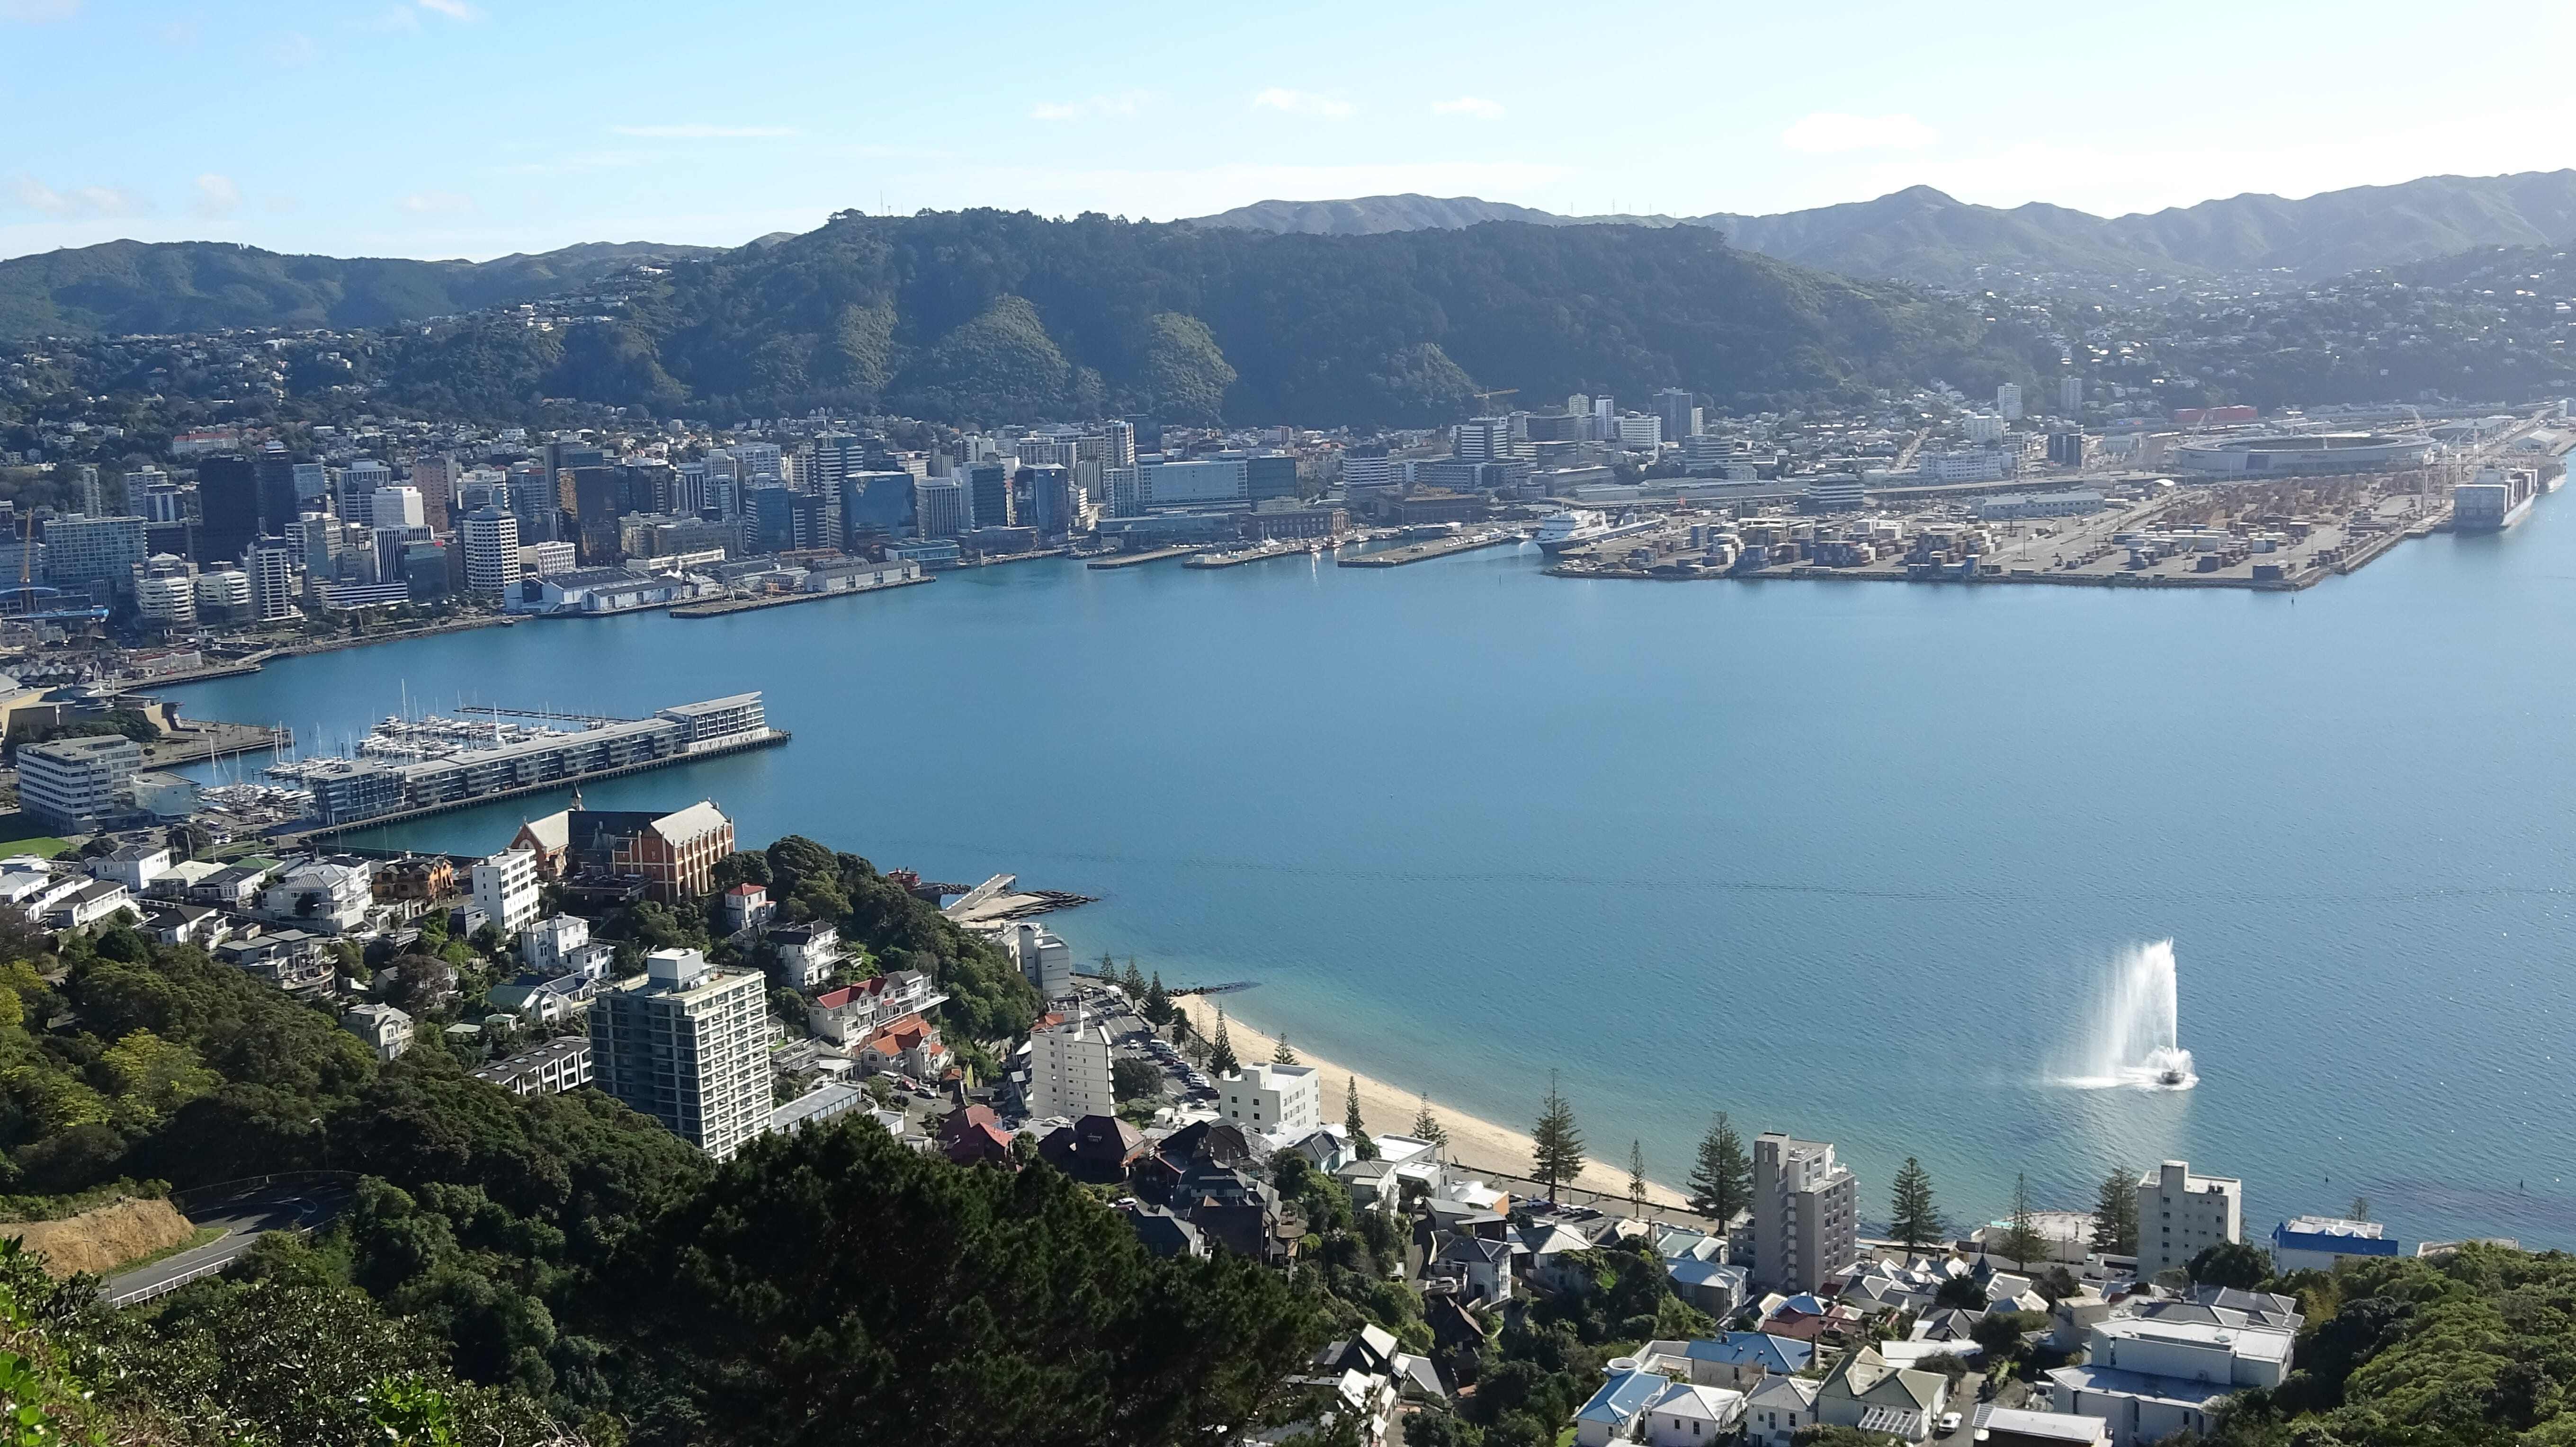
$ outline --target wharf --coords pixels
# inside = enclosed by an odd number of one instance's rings
[[[1091,559],[1085,564],[1088,568],[1098,570],[1120,569],[1194,555],[1205,551],[1200,545],[1179,546],[1134,553],[1125,553]]]
[[[1320,556],[1332,549],[1329,541],[1300,539],[1293,542],[1272,543],[1253,548],[1226,552],[1206,552],[1184,560],[1183,567],[1193,569],[1211,569],[1232,567],[1275,558],[1295,556]]]
[[[760,736],[610,768],[583,772],[338,824],[284,829],[270,837],[288,845],[405,824],[447,813],[549,792],[570,789],[601,781],[788,743],[792,733],[771,728]]]
[[[1337,566],[1382,568],[1400,566],[1500,545],[1517,544],[1525,540],[1516,532],[1496,531],[1458,536],[1405,545],[1379,552],[1337,558]]]
[[[175,728],[143,746],[142,768],[164,769],[257,753],[271,752],[293,747],[294,739],[291,729],[208,720],[181,720]]]
[[[727,599],[678,605],[669,608],[669,617],[685,619],[716,617],[736,613],[851,596],[934,582],[934,576],[925,574],[913,578],[834,591],[786,594]]]

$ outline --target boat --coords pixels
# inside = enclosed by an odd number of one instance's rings
[[[2506,470],[2490,465],[2481,468],[2473,481],[2452,488],[2453,529],[2461,533],[2500,532],[2511,528],[2524,519],[2540,491],[2538,473],[2522,469]]]
[[[1652,519],[1638,519],[1631,513],[1613,525],[1601,511],[1586,509],[1568,509],[1550,515],[1543,520],[1535,539],[1542,550],[1549,555],[1559,554],[1571,548],[1648,530],[1655,525]]]

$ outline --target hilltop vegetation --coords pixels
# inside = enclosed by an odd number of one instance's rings
[[[1683,386],[1745,404],[1847,395],[1862,387],[1937,376],[1973,391],[2029,373],[2023,341],[1963,304],[1817,273],[1737,251],[1706,230],[1496,225],[1362,237],[1299,236],[974,210],[894,219],[845,214],[806,236],[681,264],[613,324],[576,328],[559,348],[476,325],[394,343],[373,363],[399,396],[492,397],[501,374],[590,401],[751,416],[826,406],[966,423],[1146,410],[1176,420],[1296,420],[1310,424],[1433,423],[1471,409],[1483,389],[1509,388],[1542,403],[1582,389],[1643,399],[1661,386]]]
[[[508,256],[484,263],[285,255],[227,243],[119,241],[0,260],[0,338],[202,332],[236,328],[373,328],[521,302],[571,291],[645,261],[665,262],[709,252],[711,248],[643,243],[591,243],[542,254]]]

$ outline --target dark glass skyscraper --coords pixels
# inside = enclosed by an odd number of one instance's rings
[[[199,563],[242,561],[251,542],[260,535],[259,476],[253,461],[243,457],[229,455],[204,457],[197,465],[201,516],[197,537]]]

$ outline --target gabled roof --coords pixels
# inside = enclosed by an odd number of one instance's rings
[[[1788,1375],[1768,1374],[1747,1393],[1748,1403],[1800,1410],[1811,1410],[1823,1384],[1815,1379]]]
[[[1881,1406],[1927,1412],[1942,1396],[1947,1384],[1939,1374],[1895,1367],[1872,1348],[1861,1347],[1848,1354],[1826,1378],[1824,1390],[1867,1406]]]
[[[1669,1383],[1669,1379],[1652,1372],[1631,1371],[1612,1376],[1575,1414],[1575,1420],[1604,1423],[1623,1428],[1637,1417]]]
[[[1651,1402],[1650,1410],[1682,1418],[1705,1420],[1714,1425],[1723,1425],[1732,1421],[1742,1410],[1746,1400],[1744,1394],[1729,1389],[1675,1382],[1660,1393]]]

